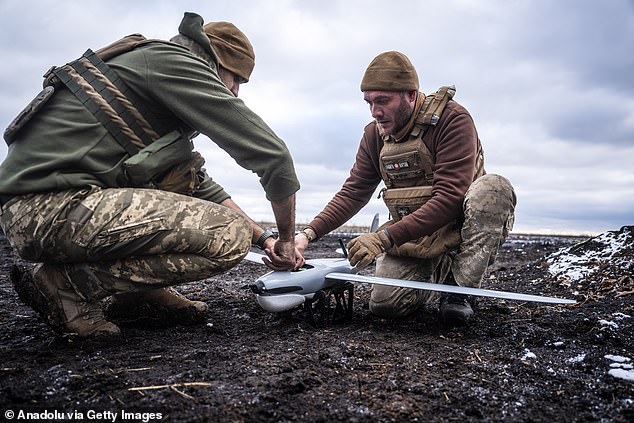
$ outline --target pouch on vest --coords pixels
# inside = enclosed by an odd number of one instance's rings
[[[394,246],[386,251],[389,255],[401,257],[405,257],[425,259],[432,259],[440,256],[458,247],[461,241],[460,229],[452,222],[442,227],[430,235],[419,238],[419,239],[407,242],[399,246]],[[393,220],[385,223],[377,231],[386,228],[395,222]]]
[[[30,120],[47,102],[51,98],[54,93],[54,87],[50,86],[46,86],[18,115],[9,125],[6,129],[3,136],[6,143],[9,145],[15,140],[17,134]]]
[[[390,213],[391,217],[395,221],[399,221],[405,216],[411,214],[432,198],[432,186],[416,186],[418,187],[397,188],[385,189],[382,193],[383,199]]]
[[[182,132],[176,130],[170,132],[158,139],[129,158],[123,164],[123,170],[125,175],[132,185],[137,187],[150,186],[169,170],[179,164],[191,160],[192,156],[193,144],[189,138],[185,136]]]

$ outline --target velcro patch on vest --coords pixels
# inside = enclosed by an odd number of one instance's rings
[[[421,159],[418,151],[409,152],[409,153],[392,156],[386,156],[382,157],[382,161],[384,169],[390,179],[397,180],[402,179],[406,179],[418,176],[425,173],[421,165]]]

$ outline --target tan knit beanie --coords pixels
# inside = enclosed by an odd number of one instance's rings
[[[380,54],[373,59],[366,70],[361,83],[361,91],[368,91],[372,90],[383,91],[410,91],[419,89],[419,81],[417,73],[414,67],[405,54],[395,51],[389,51]]]
[[[208,37],[221,65],[225,68],[247,81],[248,81],[255,65],[255,58],[254,49],[245,34],[234,25],[228,22],[211,22],[204,25],[203,28]]]

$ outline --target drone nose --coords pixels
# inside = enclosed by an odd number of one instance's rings
[[[265,287],[263,282],[261,281],[256,281],[256,283],[249,286],[253,293],[258,294],[263,294],[265,290]]]

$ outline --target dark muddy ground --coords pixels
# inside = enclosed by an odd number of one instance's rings
[[[468,327],[450,329],[438,324],[435,308],[424,309],[414,317],[395,322],[372,317],[367,308],[370,287],[357,286],[352,321],[318,329],[301,320],[301,313],[285,316],[267,314],[256,305],[253,294],[244,287],[265,271],[259,265],[244,262],[224,275],[178,288],[191,298],[206,301],[211,309],[207,322],[199,325],[163,327],[140,322],[123,324],[124,340],[120,345],[97,345],[60,339],[19,301],[7,277],[13,258],[7,240],[1,236],[0,303],[0,410],[5,421],[26,421],[28,411],[45,421],[147,421],[202,422],[308,422],[561,421],[634,422],[634,383],[631,370],[634,351],[634,285],[632,281],[632,244],[624,254],[630,265],[626,268],[601,267],[602,275],[575,282],[549,275],[544,256],[581,240],[577,238],[514,235],[504,245],[485,287],[579,299],[578,306],[554,306],[482,298],[477,301],[475,318]],[[329,255],[339,245],[334,238],[318,242],[309,252],[309,258]]]

